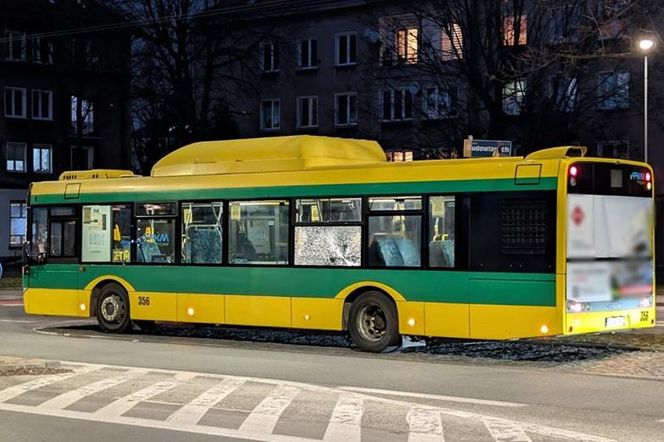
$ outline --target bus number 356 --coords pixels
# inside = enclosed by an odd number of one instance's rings
[[[143,296],[139,296],[138,299],[138,305],[141,306],[149,306],[150,304],[150,297]]]

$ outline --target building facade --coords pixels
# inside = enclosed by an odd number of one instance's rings
[[[120,21],[95,2],[64,0],[15,0],[0,3],[0,88],[3,98],[0,114],[0,153],[3,158],[0,174],[0,261],[15,262],[21,258],[21,247],[26,235],[26,201],[29,182],[56,179],[62,171],[74,169],[107,168],[126,168],[130,145],[129,84],[129,39],[127,35],[112,33],[85,33],[80,29],[99,24]]]
[[[239,27],[249,35],[265,36],[253,49],[252,68],[242,75],[252,86],[230,100],[242,137],[253,137],[307,133],[379,140],[391,161],[462,156],[464,138],[471,137],[513,141],[515,155],[523,155],[538,149],[567,144],[588,145],[589,155],[640,160],[644,159],[644,54],[636,48],[644,30],[662,48],[659,30],[651,24],[664,24],[661,2],[631,2],[601,0],[546,2],[518,0],[463,2],[435,0],[411,1],[348,1],[238,2],[244,7]],[[655,111],[664,96],[661,55],[657,49],[650,54],[650,74],[649,162],[655,168],[657,200],[662,200],[664,184],[664,153],[658,141],[664,138],[664,120]],[[657,250],[664,250],[663,235],[657,234]]]

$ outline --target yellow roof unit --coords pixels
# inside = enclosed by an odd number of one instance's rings
[[[376,141],[305,135],[289,136],[202,142],[190,144],[172,152],[156,163],[152,169],[151,176],[156,177],[268,172],[294,171],[345,165],[359,165],[386,162],[385,153]]]
[[[62,172],[59,177],[59,181],[81,180],[96,179],[101,179],[120,178],[137,176],[130,170],[106,169],[94,169],[92,170],[78,170]]]

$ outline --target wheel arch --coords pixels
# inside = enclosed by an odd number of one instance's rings
[[[113,283],[119,284],[128,294],[135,291],[134,287],[124,279],[113,275],[105,275],[94,279],[86,285],[84,289],[90,293],[90,317],[96,317],[97,305],[101,290],[107,285]]]
[[[367,281],[353,284],[342,290],[335,298],[344,300],[342,315],[342,330],[348,330],[348,320],[350,311],[350,307],[355,300],[364,293],[371,291],[374,291],[380,293],[385,296],[388,300],[394,304],[397,314],[397,319],[398,321],[399,309],[399,302],[405,301],[405,299],[398,291],[387,285],[376,281]]]

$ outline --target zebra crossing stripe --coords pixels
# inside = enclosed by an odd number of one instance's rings
[[[39,405],[38,408],[63,409],[83,398],[103,390],[107,389],[125,382],[147,372],[147,370],[141,369],[136,369],[124,373],[114,377],[103,379],[97,382],[87,385],[81,387],[55,397]]]
[[[219,402],[245,383],[244,379],[228,378],[204,392],[188,404],[185,405],[166,419],[168,421],[185,425],[196,425],[200,420],[214,404]]]
[[[353,442],[361,440],[361,422],[364,411],[363,399],[355,395],[342,393],[339,396],[323,439],[325,441],[335,441],[342,440],[345,442]]]
[[[244,421],[238,430],[241,432],[247,432],[261,434],[271,434],[279,419],[284,410],[288,407],[297,394],[301,391],[299,388],[288,385],[279,385],[258,405]]]
[[[408,442],[417,442],[444,441],[441,411],[427,408],[419,408],[415,407],[410,409],[407,415],[407,421],[409,425],[409,431]]]
[[[103,366],[90,364],[91,365],[82,366],[71,372],[44,376],[0,391],[0,403],[5,402],[30,391],[45,387],[60,381],[66,380],[73,377],[100,369]]]
[[[487,429],[496,442],[504,441],[517,442],[532,442],[529,436],[525,432],[524,427],[515,422],[501,419],[484,418],[482,420]]]
[[[175,375],[174,379],[170,381],[165,381],[156,383],[129,395],[121,398],[97,410],[94,414],[104,418],[121,416],[140,402],[147,400],[152,397],[169,390],[182,383],[195,377],[196,373],[183,372]]]

